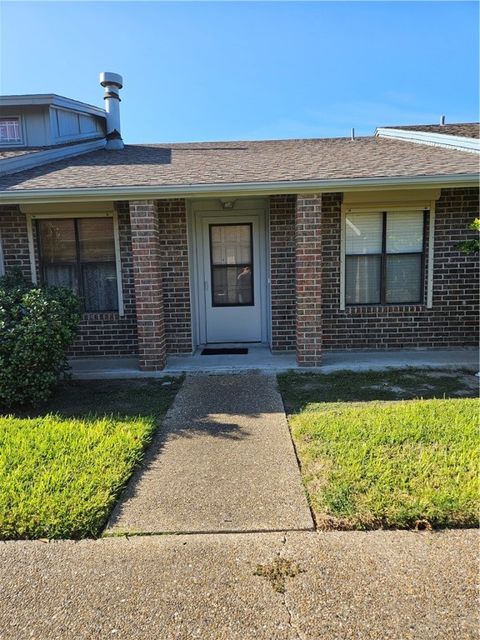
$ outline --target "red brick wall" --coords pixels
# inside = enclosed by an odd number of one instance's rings
[[[118,203],[118,215],[125,315],[121,318],[117,312],[83,314],[78,336],[69,353],[74,356],[112,356],[135,355],[137,350],[135,304],[131,258],[131,240],[128,203]],[[17,206],[0,206],[0,231],[6,271],[19,266],[27,278],[31,278],[29,251],[26,222],[26,217]]]
[[[296,351],[298,364],[302,366],[316,366],[320,364],[322,351],[322,269],[323,263],[322,250],[323,208],[323,195],[298,195],[296,208]]]
[[[452,346],[475,344],[478,327],[478,257],[463,256],[457,249],[458,243],[474,235],[467,226],[479,211],[478,192],[474,189],[444,189],[436,207],[433,309],[426,309],[425,305],[354,307],[339,311],[340,263],[340,218],[341,194],[324,194],[313,203],[310,196],[301,198],[295,225],[296,196],[271,196],[270,202],[272,329],[272,345],[274,350],[282,351],[295,349],[297,330],[301,361],[317,362],[322,350]],[[165,346],[167,353],[187,353],[191,351],[191,311],[189,287],[187,229],[185,201],[178,199],[157,202],[158,250],[163,296]],[[106,356],[135,355],[137,351],[136,313],[129,204],[117,203],[119,224],[125,317],[120,318],[117,313],[88,314],[83,319],[79,336],[71,353],[78,356]],[[16,205],[0,206],[0,227],[6,269],[19,265],[27,277],[31,277],[25,216]],[[138,228],[137,247],[146,240]],[[155,310],[153,305],[149,308],[155,322],[160,307]],[[298,323],[296,328],[296,298],[299,302]],[[299,278],[295,286],[295,262]],[[322,296],[320,310],[318,304],[320,287]],[[295,227],[299,242],[295,248]]]
[[[295,218],[296,196],[286,195],[270,196],[270,241],[271,261],[272,351],[284,351],[295,350],[296,341],[295,328],[296,303],[295,280]]]
[[[458,346],[477,344],[478,329],[478,256],[465,256],[458,251],[458,243],[475,235],[467,227],[479,211],[479,199],[477,189],[443,189],[436,206],[434,271],[433,284],[433,309],[428,309],[423,305],[352,306],[343,311],[339,311],[340,265],[340,218],[341,194],[327,194],[323,196],[323,226],[322,245],[323,257],[322,280],[323,318],[323,349],[373,349]]]
[[[26,278],[31,279],[31,272],[26,222],[26,218],[17,205],[5,205],[0,207],[0,235],[2,244],[5,270],[7,271],[18,266]]]
[[[144,370],[160,370],[165,366],[166,350],[166,343],[163,310],[163,296],[160,239],[160,226],[157,205],[156,201],[131,201],[129,204],[132,235],[132,252],[135,289],[137,324],[138,354],[140,368]]]
[[[161,264],[163,283],[163,298],[166,345],[167,353],[192,353],[192,335],[191,312],[189,278],[189,265],[186,203],[184,199],[158,201],[159,229]]]

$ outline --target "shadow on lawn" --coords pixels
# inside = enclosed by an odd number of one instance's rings
[[[343,402],[395,401],[412,399],[477,397],[479,380],[471,372],[459,370],[430,370],[410,368],[410,369],[360,372],[344,371],[328,374],[288,372],[277,377],[287,413],[296,413],[320,403]]]
[[[133,417],[142,416],[151,416],[158,420],[165,414],[182,384],[184,378],[176,378],[166,377],[161,379],[145,380],[64,381],[58,385],[53,395],[47,402],[36,407],[21,407],[2,412],[20,418],[33,418],[53,414],[57,415],[61,418],[76,418],[84,420],[94,420],[110,415],[126,420]]]

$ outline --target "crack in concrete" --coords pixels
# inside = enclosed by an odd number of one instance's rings
[[[300,631],[293,621],[293,613],[292,609],[287,600],[288,581],[285,579],[285,589],[281,595],[282,601],[282,605],[284,606],[288,616],[288,623],[289,627],[294,633],[297,640],[305,640],[305,637]],[[284,531],[282,539],[282,545],[277,553],[277,557],[282,558],[282,553],[285,549],[287,544],[287,531]]]

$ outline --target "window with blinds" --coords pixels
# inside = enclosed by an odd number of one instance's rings
[[[37,221],[42,279],[46,284],[68,288],[74,291],[83,301],[84,310],[89,312],[118,310],[118,297],[115,252],[113,222],[111,218],[80,218],[78,219],[46,219]]]
[[[357,304],[421,303],[423,291],[425,213],[421,211],[410,212],[358,212],[348,213],[346,217],[345,250],[345,302],[350,305]]]

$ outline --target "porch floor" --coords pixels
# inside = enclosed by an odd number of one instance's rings
[[[248,345],[248,355],[223,355],[201,356],[202,346],[194,354],[183,356],[169,356],[165,370],[154,372],[146,372],[138,370],[138,362],[136,358],[123,357],[119,358],[70,358],[73,379],[105,379],[128,378],[161,377],[167,375],[179,375],[185,372],[204,372],[221,373],[251,370],[284,371],[293,369],[326,373],[341,370],[361,371],[411,367],[423,368],[479,370],[478,349],[471,347],[449,349],[425,349],[378,351],[331,351],[324,354],[322,367],[303,369],[297,365],[294,353],[273,354],[266,345]]]

